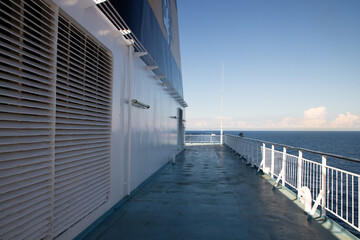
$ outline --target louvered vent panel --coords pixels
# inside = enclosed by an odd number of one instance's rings
[[[55,26],[55,13],[51,6],[40,1],[2,0],[0,4],[1,17],[0,46],[0,239],[41,239],[51,235],[52,176],[53,151],[52,140],[54,116],[53,91],[54,82]]]
[[[57,65],[56,124],[55,155],[55,173],[54,236],[59,234],[83,218],[106,201],[109,193],[110,161],[111,108],[112,78],[112,57],[109,52],[100,45],[94,38],[78,27],[66,16],[59,14]]]

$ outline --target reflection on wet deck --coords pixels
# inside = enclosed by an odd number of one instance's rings
[[[302,209],[297,206],[278,190],[273,190],[271,185],[262,175],[245,163],[224,146],[220,145],[205,145],[201,146],[188,146],[186,150],[178,156],[176,164],[166,168],[137,192],[130,200],[117,210],[85,237],[85,239],[328,239],[336,239],[331,233],[315,221],[307,221],[307,216]]]

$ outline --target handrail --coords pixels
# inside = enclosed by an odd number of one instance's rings
[[[210,134],[199,134],[201,135],[195,134],[186,134],[185,137],[185,142],[188,143],[210,143],[215,144],[220,143],[220,135]]]
[[[343,156],[335,154],[327,153],[319,151],[307,149],[305,148],[295,147],[283,144],[276,143],[268,141],[261,140],[243,137],[241,137],[242,139],[260,142],[278,146],[285,147],[289,149],[292,149],[299,150],[307,152],[321,155],[325,155],[329,157],[333,157],[336,158],[341,159],[352,162],[360,163],[360,159],[359,159],[348,157]],[[230,134],[223,134],[225,135],[233,137],[238,137],[238,136]]]

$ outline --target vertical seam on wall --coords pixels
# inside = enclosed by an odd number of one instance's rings
[[[132,89],[131,86],[131,81],[132,63],[131,65],[132,59],[132,45],[128,45],[129,51],[128,50],[129,56],[128,58],[129,64],[128,84],[129,89],[128,96],[128,147],[127,166],[127,195],[130,195],[131,191],[131,184],[130,186],[131,178],[131,97],[132,97],[131,93]]]

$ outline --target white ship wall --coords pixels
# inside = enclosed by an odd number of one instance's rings
[[[177,147],[178,125],[177,119],[170,117],[178,115],[178,108],[184,109],[173,99],[154,77],[152,71],[146,71],[144,62],[140,59],[132,56],[131,69],[132,98],[151,106],[148,110],[132,106],[131,110],[131,148],[130,181],[131,191],[133,190],[171,159],[173,154],[179,152],[181,146]],[[113,38],[110,33],[113,29],[95,8],[84,9],[80,1],[68,0],[56,0],[55,3],[94,36],[113,53],[113,87],[112,126],[111,163],[111,188],[109,201],[89,215],[70,229],[61,235],[59,239],[68,239],[76,236],[115,204],[127,195],[127,180],[128,168],[127,161],[128,127],[128,108],[129,50],[122,37]]]
[[[58,11],[63,11],[73,19],[86,31],[92,35],[111,52],[113,59],[112,108],[110,175],[110,190],[107,201],[56,237],[53,233],[49,235],[58,239],[72,239],[77,236],[132,191],[163,166],[170,161],[173,155],[179,153],[184,145],[182,133],[182,142],[178,145],[178,119],[173,117],[178,115],[178,109],[186,110],[160,85],[160,81],[155,79],[153,72],[145,70],[146,65],[140,58],[136,58],[130,51],[124,39],[120,36],[115,37],[112,35],[114,28],[108,20],[94,7],[84,8],[84,1],[76,0],[53,0],[52,2],[59,7]],[[128,121],[129,111],[129,80],[131,75],[131,99],[135,99],[150,106],[149,110],[131,105],[131,122]],[[48,180],[52,186],[49,191],[54,191],[54,180]],[[128,144],[130,144],[130,166],[128,162]],[[49,168],[48,176],[53,176],[53,168]],[[129,141],[129,126],[131,136]],[[130,183],[128,180],[130,171]],[[47,220],[52,219],[51,215]]]
[[[171,159],[173,155],[179,152],[181,146],[177,147],[178,127],[178,120],[170,117],[178,115],[178,108],[182,108],[167,92],[154,77],[153,73],[145,69],[146,65],[141,59],[132,56],[131,67],[131,93],[131,97],[151,106],[147,109],[131,106],[131,144],[130,185],[132,191]],[[111,51],[113,56],[113,90],[111,156],[111,167],[110,196],[109,201],[62,234],[58,239],[71,239],[80,233],[109,209],[127,195],[128,191],[127,184],[128,170],[127,155],[128,133],[128,98],[129,76],[129,48],[121,37],[114,38],[111,34],[113,28],[95,7],[84,9],[80,1],[68,0],[56,0],[56,4]]]

